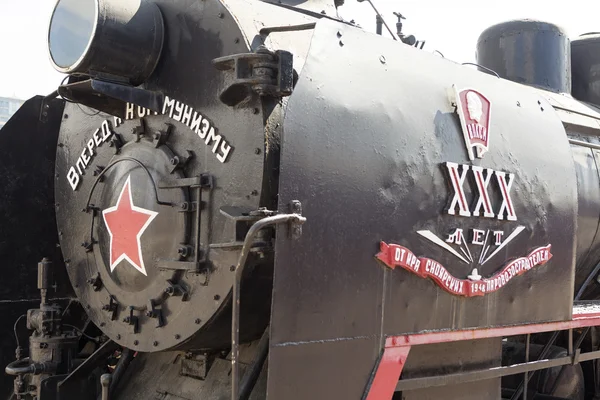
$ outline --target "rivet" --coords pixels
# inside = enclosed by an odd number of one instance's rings
[[[136,346],[140,343],[138,342],[140,341],[136,340],[132,343]]]
[[[219,296],[218,294],[214,296],[214,300],[216,300],[216,301],[220,300],[220,294]]]
[[[385,56],[381,55],[379,59],[382,64],[385,64],[386,63],[386,59]]]
[[[119,334],[117,334],[116,337],[117,340],[120,340],[121,339],[121,335]]]
[[[230,272],[231,270],[232,272],[236,270],[236,266],[232,265],[230,268]]]
[[[182,337],[178,334],[175,334],[175,339],[178,340]]]
[[[218,17],[220,18],[224,18],[224,13],[220,12],[219,14],[218,12]]]
[[[158,341],[154,341],[153,344],[155,347],[158,346],[159,342],[158,344]]]
[[[341,39],[339,42],[340,47],[343,47],[344,45],[344,43]]]
[[[261,153],[261,149],[259,148],[255,148],[254,152],[257,156],[258,155]]]
[[[258,108],[254,108],[253,111],[254,114],[259,114],[259,109]]]
[[[236,44],[240,42],[240,39],[239,38],[235,38],[234,42],[236,43]]]
[[[195,318],[195,324],[200,324],[201,323],[201,319],[197,318],[196,320]]]

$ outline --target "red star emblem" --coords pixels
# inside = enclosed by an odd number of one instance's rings
[[[110,271],[112,272],[119,262],[126,260],[142,274],[147,275],[143,259],[140,239],[145,230],[156,216],[158,212],[136,207],[133,203],[129,176],[119,196],[116,206],[108,208],[103,211],[103,218],[110,236]]]

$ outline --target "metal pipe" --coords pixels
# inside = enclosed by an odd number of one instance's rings
[[[242,277],[246,261],[250,251],[254,238],[259,231],[267,227],[282,223],[292,222],[302,224],[307,220],[299,214],[283,214],[264,218],[258,221],[251,226],[245,237],[243,246],[237,262],[232,292],[232,360],[231,358],[232,366],[232,400],[239,400],[239,328],[240,290]]]
[[[108,374],[105,374],[101,375],[100,380],[102,389],[101,390],[101,400],[109,400],[110,394],[109,396],[110,387],[112,382],[112,378],[111,374],[106,373]]]
[[[382,35],[383,19],[379,14],[376,14],[376,34],[378,35]]]
[[[124,348],[121,354],[121,356],[111,376],[111,380],[109,390],[110,394],[113,395],[119,382],[123,376],[129,365],[134,357],[134,351],[128,348]]]
[[[246,372],[240,384],[240,400],[248,400],[253,390],[258,379],[268,353],[269,343],[269,327],[267,327],[261,338],[261,339],[258,345],[257,354],[254,361]]]
[[[527,400],[528,389],[529,375],[529,371],[525,371],[524,374],[524,383],[523,396],[523,400]],[[525,363],[529,363],[530,345],[530,334],[526,334],[526,346]]]
[[[392,31],[387,24],[385,20],[381,15],[371,0],[367,0],[372,7],[375,12],[381,19],[386,28],[394,40],[397,40],[396,36],[394,35]]]
[[[15,376],[20,375],[32,373],[34,372],[34,366],[30,361],[29,356],[20,360],[14,361],[8,364],[5,368],[5,372],[6,374]]]

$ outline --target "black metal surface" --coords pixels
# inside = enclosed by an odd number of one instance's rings
[[[94,77],[127,82],[136,86],[146,81],[154,71],[161,55],[165,35],[163,18],[160,10],[156,3],[146,0],[88,0],[84,1],[62,0],[57,3],[50,25],[49,38],[50,59],[57,70],[64,73],[88,75]],[[78,57],[64,57],[62,55],[73,51],[74,44],[79,42],[88,44],[79,46]],[[89,24],[91,29],[85,30],[78,29],[83,24]],[[91,7],[82,8],[81,4],[94,3]]]
[[[600,79],[598,76],[597,71],[600,66],[600,33],[593,33],[584,35],[571,41],[572,86],[572,96],[579,100],[600,106]]]
[[[480,34],[477,44],[476,57],[478,63],[495,71],[502,77],[520,83],[536,86],[550,91],[571,94],[571,72],[570,41],[564,30],[559,26],[546,22],[526,19],[506,22],[494,25],[488,28]]]
[[[312,343],[363,338],[371,343],[374,352],[380,349],[382,336],[447,328],[451,329],[567,319],[571,316],[574,269],[574,236],[577,205],[575,176],[568,141],[563,127],[545,99],[525,87],[466,68],[409,47],[329,21],[318,22],[306,63],[288,105],[284,126],[280,183],[280,207],[298,197],[308,221],[298,242],[277,241],[270,349],[293,346],[298,351]],[[416,231],[428,229],[444,239],[456,228],[498,229],[508,235],[521,225],[526,230],[478,273],[489,277],[510,259],[526,255],[534,247],[551,244],[553,257],[547,264],[517,277],[501,289],[484,297],[462,298],[447,293],[430,280],[420,278],[402,269],[390,270],[376,262],[379,241],[403,245],[419,256],[426,256],[443,264],[452,274],[464,279],[474,265],[464,265],[446,251],[422,238]],[[516,174],[511,193],[518,221],[457,217],[444,213],[453,193],[442,163],[449,161],[469,165],[460,124],[446,93],[452,86],[469,87],[485,92],[493,104],[490,149],[483,159],[472,164]],[[270,382],[272,395],[304,390],[287,381],[288,387],[274,380]],[[343,357],[349,365],[374,363],[374,359],[338,354],[332,350],[331,357]],[[312,397],[333,396],[332,387],[314,383]],[[270,353],[270,364],[281,378],[278,365],[286,365],[279,350]],[[476,187],[465,188],[469,202],[476,200]],[[299,361],[308,371],[315,362],[306,358]],[[393,81],[395,91],[386,90]],[[294,375],[303,369],[297,364]],[[543,145],[543,154],[535,149]]]
[[[575,278],[575,292],[579,297],[574,300],[594,298],[596,284],[592,285],[588,283],[582,292],[583,286],[589,278],[595,279],[594,270],[600,259],[600,237],[598,233],[600,209],[600,180],[597,167],[600,154],[594,143],[584,143],[580,140],[575,141],[570,139],[572,155],[577,178],[578,192],[577,246],[576,253],[577,266]],[[568,134],[577,134],[575,128],[568,128]]]
[[[233,235],[234,221],[221,214],[220,207],[233,206],[247,213],[261,207],[265,145],[260,102],[254,99],[246,109],[233,109],[220,103],[217,98],[227,79],[210,64],[216,57],[249,52],[235,20],[219,1],[187,2],[165,0],[158,3],[164,17],[166,39],[161,62],[145,87],[151,91],[165,93],[165,104],[158,115],[139,107],[127,107],[126,122],[69,103],[65,111],[69,116],[62,125],[57,161],[56,195],[61,204],[56,213],[63,252],[70,261],[67,268],[78,295],[92,319],[113,340],[135,351],[159,351],[175,347],[193,349],[226,347],[230,345],[232,269],[240,250]],[[141,236],[141,248],[147,276],[139,272],[126,259],[110,269],[110,236],[101,211],[114,206],[130,175],[133,205],[158,213]],[[249,259],[248,280],[244,285],[241,325],[242,341],[260,337],[268,322],[272,255],[264,243],[260,258],[254,251]],[[190,127],[199,114],[203,117],[198,129]],[[99,273],[102,286],[95,284]],[[88,149],[91,140],[93,155]]]
[[[481,340],[471,340],[449,343],[441,343],[423,346],[416,346],[412,347],[402,372],[401,379],[396,387],[396,394],[401,393],[404,400],[432,400],[442,398],[451,398],[465,400],[498,400],[500,393],[500,378],[492,371],[498,371],[501,366],[501,357],[502,347],[500,337]]]
[[[0,212],[0,243],[2,283],[0,287],[0,313],[5,321],[0,329],[0,361],[1,369],[14,359],[16,345],[12,326],[19,316],[26,313],[28,309],[39,306],[39,294],[36,287],[37,277],[37,263],[45,256],[51,257],[57,269],[49,293],[49,299],[70,298],[73,294],[68,278],[62,267],[62,257],[57,247],[58,237],[54,212],[54,195],[52,191],[56,142],[64,102],[56,99],[46,102],[47,107],[43,107],[44,97],[36,96],[25,103],[0,131],[0,183],[2,190]],[[13,389],[12,378],[3,374],[0,378],[0,396],[7,396]],[[25,321],[16,327],[19,335],[25,332]],[[26,347],[26,335],[21,335],[21,345]],[[39,121],[42,113],[46,113],[46,122]]]

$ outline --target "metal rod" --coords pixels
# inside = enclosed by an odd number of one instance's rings
[[[478,370],[460,373],[418,378],[404,379],[398,381],[395,391],[407,391],[412,390],[473,382],[484,380],[525,373],[527,371],[534,371],[571,364],[571,357],[566,356],[559,358],[542,360],[538,361],[531,361],[527,363],[521,363],[505,366]],[[595,351],[594,357],[600,357],[600,351]],[[592,353],[585,353],[587,355]]]
[[[524,374],[524,383],[523,396],[523,400],[527,400],[528,390],[529,375],[529,371],[525,371]],[[530,350],[530,334],[526,334],[526,345],[525,358],[525,362],[528,363],[529,362]]]
[[[202,187],[198,185],[197,189],[197,193],[196,218],[196,239],[194,245],[194,261],[196,264],[196,269],[198,267],[200,248],[201,236],[200,238],[201,226],[201,222],[202,200]]]
[[[261,35],[267,35],[274,32],[285,32],[298,31],[314,29],[317,23],[308,23],[306,24],[284,26],[263,27],[259,32]]]
[[[569,143],[578,145],[594,149],[600,150],[600,146],[599,144],[595,144],[579,140],[573,139],[568,139]]]
[[[371,0],[367,0],[372,7],[376,13],[381,19],[386,28],[394,40],[397,40],[396,36],[394,35],[392,31],[387,24],[385,20],[381,15]]]
[[[232,394],[231,396],[232,400],[239,400],[239,325],[240,303],[240,292],[241,282],[246,261],[250,251],[254,238],[259,231],[265,228],[282,223],[292,222],[302,224],[307,220],[299,214],[283,214],[264,218],[258,221],[251,226],[245,237],[244,242],[236,267],[232,293],[232,360]]]

